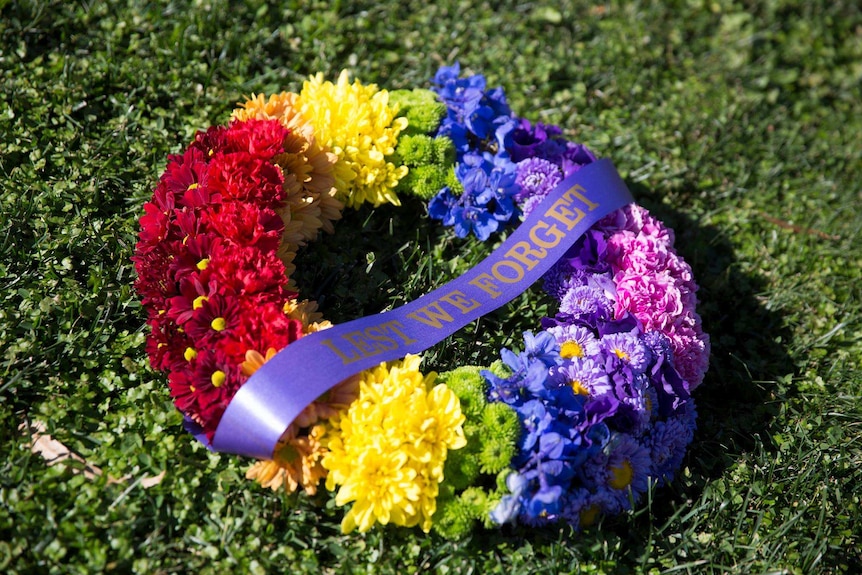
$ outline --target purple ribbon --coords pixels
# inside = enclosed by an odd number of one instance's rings
[[[601,218],[634,200],[610,160],[602,159],[587,165],[562,181],[501,246],[479,264],[458,278],[424,296],[397,309],[347,322],[306,336],[284,348],[254,373],[238,391],[224,413],[213,439],[212,447],[215,451],[239,454],[262,459],[270,459],[280,437],[294,419],[314,400],[346,378],[380,363],[419,353],[439,342],[474,320],[502,306],[527,289],[560,259],[574,242]]]

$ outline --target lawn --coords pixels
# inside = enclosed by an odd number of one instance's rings
[[[656,2],[293,1],[274,6],[262,1],[0,1],[0,571],[11,573],[417,573],[862,573],[862,167],[862,10],[851,0],[741,2],[729,0]],[[532,120],[560,124],[568,137],[613,160],[639,202],[676,230],[677,246],[700,282],[700,311],[713,343],[710,370],[697,392],[698,430],[682,471],[672,485],[652,492],[637,510],[578,533],[566,528],[481,530],[453,542],[413,529],[376,528],[364,536],[340,534],[341,511],[325,493],[313,498],[272,493],[243,478],[249,460],[210,453],[185,433],[162,376],[150,368],[145,354],[145,315],[134,290],[132,257],[140,216],[169,154],[181,152],[197,130],[227,121],[236,103],[252,93],[295,91],[318,70],[334,81],[340,69],[389,89],[426,86],[439,66],[455,62],[504,88],[513,111]],[[491,251],[487,243],[459,239],[426,216],[423,203],[410,199],[400,208],[365,208],[346,215],[337,230],[299,255],[297,280],[336,323],[409,301],[462,273]],[[426,353],[426,363],[439,371],[467,363],[488,364],[546,313],[537,292],[524,295]],[[51,465],[33,446],[40,435],[43,447],[76,455]]]

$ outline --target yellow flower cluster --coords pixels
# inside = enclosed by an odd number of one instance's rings
[[[466,443],[462,425],[464,421],[458,397],[444,383],[434,386],[435,372],[424,377],[418,369],[420,361],[419,356],[407,356],[404,360],[382,365],[362,373],[358,399],[347,409],[330,420],[332,429],[324,441],[329,450],[321,462],[327,471],[326,488],[333,491],[340,485],[336,498],[337,505],[355,502],[342,521],[342,531],[348,533],[358,528],[361,533],[369,530],[376,522],[406,526],[420,525],[425,532],[429,532],[448,449],[461,449]]]
[[[357,80],[349,84],[347,71],[342,71],[336,84],[324,80],[320,72],[305,82],[298,99],[302,115],[310,121],[320,142],[332,150],[339,158],[335,171],[337,195],[348,207],[356,207],[365,202],[378,206],[384,203],[401,204],[393,189],[409,170],[406,166],[396,166],[385,158],[394,153],[399,133],[407,127],[407,118],[396,117],[397,107],[389,107],[389,96],[387,90],[379,90],[375,84],[363,85]]]
[[[320,228],[331,234],[334,230],[332,222],[340,219],[343,206],[356,207],[367,201],[377,207],[384,203],[401,204],[394,190],[409,169],[404,165],[397,166],[385,159],[394,152],[400,132],[407,127],[407,118],[396,117],[398,107],[390,106],[388,92],[372,84],[364,86],[357,80],[350,85],[347,72],[343,70],[336,84],[324,80],[320,73],[306,81],[300,94],[284,92],[265,98],[263,94],[254,95],[233,111],[232,119],[238,121],[276,119],[290,131],[284,142],[286,152],[274,158],[283,170],[285,181],[286,203],[279,212],[285,227],[278,255],[285,265],[288,278],[295,272],[294,261],[297,249],[315,238]]]

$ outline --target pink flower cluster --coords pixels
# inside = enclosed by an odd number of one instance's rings
[[[688,381],[692,390],[700,384],[708,367],[710,342],[707,334],[703,332],[700,316],[696,312],[698,286],[694,281],[691,268],[674,250],[674,233],[645,209],[634,203],[607,216],[594,228],[603,232],[607,243],[606,261],[611,265],[617,296],[614,313],[619,319],[627,310],[640,321],[646,331],[658,330],[669,338],[673,352],[675,367],[683,378]]]

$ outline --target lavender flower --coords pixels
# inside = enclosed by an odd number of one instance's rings
[[[602,365],[589,358],[572,358],[559,366],[551,367],[549,381],[554,387],[568,386],[577,394],[589,397],[594,397],[613,392],[613,387]]]
[[[539,197],[543,199],[562,179],[562,173],[559,167],[553,163],[540,158],[530,158],[517,163],[517,174],[516,183],[519,189],[514,198],[519,203],[530,197]]]
[[[636,374],[644,373],[651,358],[650,351],[642,342],[636,333],[630,332],[615,333],[604,336],[600,341],[602,347],[608,354],[611,359],[615,358],[620,362],[626,365]]]
[[[617,433],[612,436],[611,441],[606,449],[589,460],[583,467],[585,483],[597,492],[603,492],[611,497],[603,502],[606,513],[616,513],[629,509],[632,502],[636,503],[647,488],[650,469],[650,451],[629,435]]]
[[[599,342],[594,333],[589,329],[580,325],[572,324],[562,324],[549,327],[546,331],[554,336],[560,348],[560,356],[565,359],[574,358],[588,358],[596,355],[600,353],[601,349]]]

